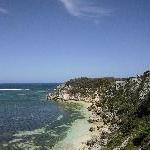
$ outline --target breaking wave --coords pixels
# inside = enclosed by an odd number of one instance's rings
[[[26,91],[31,89],[0,89],[0,91],[17,91],[26,90]]]

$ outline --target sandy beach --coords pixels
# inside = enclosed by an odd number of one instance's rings
[[[92,103],[81,101],[69,100],[64,102],[75,103],[79,103],[77,104],[82,105],[81,112],[84,117],[83,119],[78,119],[74,122],[73,122],[71,127],[67,133],[67,136],[61,141],[56,144],[52,149],[53,150],[87,150],[88,148],[87,144],[86,146],[87,141],[92,139],[92,137],[97,135],[99,133],[97,132],[92,132],[88,130],[95,124],[93,124],[88,122],[88,119],[93,116],[92,112],[88,111],[88,109],[87,109],[91,104]]]

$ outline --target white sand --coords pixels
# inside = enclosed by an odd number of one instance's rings
[[[69,103],[71,102],[80,104],[84,107],[81,110],[81,112],[85,118],[81,119],[78,119],[74,122],[73,123],[71,127],[67,133],[67,135],[64,140],[61,141],[56,144],[52,149],[53,150],[77,150],[82,149],[85,145],[86,147],[85,143],[89,140],[91,139],[92,134],[89,130],[91,126],[91,124],[87,121],[90,116],[92,115],[91,112],[88,111],[87,107],[91,105],[91,104],[86,102],[80,101],[71,101],[73,100],[69,101]]]

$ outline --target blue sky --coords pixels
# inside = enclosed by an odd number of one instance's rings
[[[0,0],[0,82],[60,82],[65,81],[71,78],[83,76],[94,77],[112,76],[123,77],[132,76],[141,73],[149,68],[150,64],[150,0],[12,0]]]

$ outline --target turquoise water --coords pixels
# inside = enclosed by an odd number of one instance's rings
[[[53,101],[47,101],[46,96],[47,93],[55,88],[56,88],[57,84],[0,84],[0,150],[14,150],[18,149],[26,150],[26,149],[46,150],[50,149],[59,142],[63,140],[66,136],[69,129],[70,129],[71,125],[75,120],[83,118],[83,117],[80,111],[81,106],[75,104],[71,104],[57,103]]]

